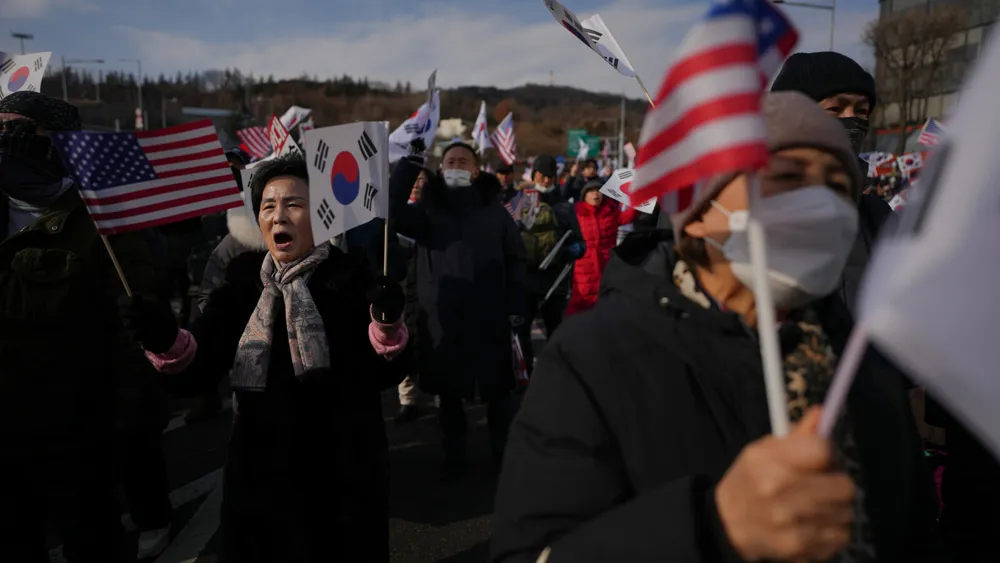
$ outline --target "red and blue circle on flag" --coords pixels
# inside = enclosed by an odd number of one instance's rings
[[[360,190],[360,176],[359,167],[356,159],[350,152],[342,151],[335,158],[331,170],[331,184],[334,197],[341,205],[350,205],[357,197]]]
[[[20,90],[28,81],[31,72],[27,66],[22,66],[16,70],[11,74],[7,84],[7,88],[8,92],[15,92]]]

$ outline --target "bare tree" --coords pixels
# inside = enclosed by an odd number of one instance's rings
[[[923,122],[926,118],[928,98],[935,92],[938,81],[942,78],[948,52],[956,35],[966,29],[966,15],[959,6],[930,4],[902,12],[885,15],[868,26],[863,35],[863,41],[873,49],[876,63],[880,99],[899,104],[900,135],[897,141],[896,155],[904,152],[907,124]],[[964,55],[965,43],[963,39],[961,46]]]

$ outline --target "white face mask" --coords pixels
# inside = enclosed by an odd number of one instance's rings
[[[471,185],[471,172],[460,169],[449,169],[447,170],[442,170],[442,175],[447,186],[453,188],[467,187]]]
[[[792,309],[831,293],[836,287],[856,238],[858,227],[857,210],[828,187],[820,185],[807,187],[761,199],[752,212],[765,228],[769,280],[775,305],[778,309]],[[712,200],[711,205],[729,217],[731,235],[723,245],[706,237],[705,241],[723,252],[734,274],[744,286],[753,289],[753,278],[747,232],[748,212],[744,210],[731,212]]]

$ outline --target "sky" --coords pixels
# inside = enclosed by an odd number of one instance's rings
[[[51,66],[58,67],[60,58],[105,60],[104,70],[135,70],[135,63],[120,62],[122,58],[141,59],[144,75],[175,74],[179,71],[231,68],[277,78],[317,74],[321,79],[345,74],[388,82],[409,81],[418,89],[436,67],[439,87],[474,85],[512,87],[530,83],[549,83],[551,70],[556,84],[641,97],[636,81],[621,76],[556,23],[540,0],[0,0],[0,51],[19,52],[19,41],[10,37],[11,32],[31,33],[36,38],[26,43],[26,52],[53,51]],[[581,19],[599,13],[653,95],[658,87],[685,32],[707,10],[707,0],[564,0],[564,4]],[[859,39],[865,25],[877,17],[878,0],[838,0],[834,47],[870,68],[872,58]],[[784,9],[800,31],[799,51],[828,50],[830,11],[788,6]],[[821,5],[828,0],[807,0]]]

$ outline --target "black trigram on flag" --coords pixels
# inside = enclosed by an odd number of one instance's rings
[[[365,188],[364,203],[365,208],[371,211],[372,209],[374,199],[378,192],[378,189],[373,186],[372,184],[368,183]]]
[[[34,70],[35,71],[37,71],[41,70],[43,66],[44,66],[42,57],[37,57],[33,64]]]
[[[376,147],[376,146],[366,131],[363,131],[361,136],[358,141],[358,145],[363,157],[366,161],[379,152]]]
[[[405,131],[410,134],[416,134],[421,132],[423,128],[422,124],[416,123],[411,123],[404,126]]]
[[[325,173],[330,149],[329,145],[322,140],[320,140],[314,157],[314,166],[321,172]]]
[[[607,62],[616,69],[620,68],[619,67],[619,59],[614,57],[604,57]]]
[[[584,30],[590,38],[595,43],[599,41],[603,34],[596,30],[584,28]]]
[[[8,73],[12,70],[15,65],[13,59],[8,59],[6,62],[5,60],[1,66],[0,64],[0,73],[4,74]]]
[[[328,230],[335,219],[335,215],[328,203],[328,201],[324,198],[317,210],[317,213],[320,219]]]
[[[626,170],[619,174],[619,179],[623,181],[627,179],[632,178],[634,175],[634,171],[630,170]]]

